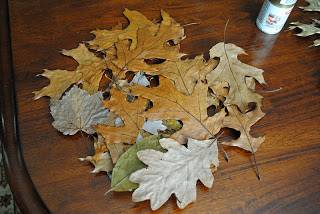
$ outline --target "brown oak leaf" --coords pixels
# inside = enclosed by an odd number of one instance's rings
[[[202,55],[194,57],[194,59],[190,59],[174,61],[170,61],[157,65],[153,66],[159,70],[155,72],[151,72],[151,74],[156,75],[161,75],[166,77],[174,81],[177,90],[187,95],[191,95],[195,86],[199,80],[204,78],[206,74],[210,72],[213,68],[217,66],[218,62],[217,60],[211,59],[207,62],[204,59]]]
[[[261,104],[262,96],[256,93],[250,88],[246,84],[246,77],[252,77],[256,80],[261,84],[265,84],[265,82],[262,74],[263,70],[254,67],[249,65],[245,64],[238,60],[237,56],[240,54],[246,54],[243,49],[233,44],[226,44],[222,42],[214,46],[210,50],[210,58],[220,57],[220,61],[217,67],[211,72],[207,76],[208,83],[211,87],[218,83],[227,82],[229,86],[229,91],[225,101],[225,105],[237,105],[243,113],[248,109],[248,103],[253,102],[260,106]]]
[[[45,72],[39,75],[46,77],[50,80],[50,85],[46,86],[39,91],[32,92],[35,94],[34,100],[44,96],[48,96],[54,99],[59,99],[64,92],[69,87],[73,84],[82,84],[84,89],[91,94],[97,92],[99,87],[99,83],[106,67],[106,63],[104,59],[99,58],[89,51],[84,44],[80,44],[77,48],[69,50],[63,50],[62,53],[63,55],[72,57],[77,61],[79,65],[75,71],[59,70],[45,70]]]
[[[96,126],[96,131],[104,137],[107,143],[129,143],[134,144],[139,132],[142,127],[144,122],[143,118],[138,115],[146,110],[147,100],[142,98],[138,98],[132,102],[127,102],[127,95],[115,88],[112,88],[110,92],[111,96],[110,100],[104,101],[104,106],[109,109],[116,114],[122,119],[124,124],[120,127],[100,125]]]
[[[172,138],[176,139],[181,143],[185,143],[188,137],[199,140],[207,139],[220,131],[221,126],[222,128],[222,123],[225,113],[223,110],[216,114],[212,117],[208,117],[207,112],[207,96],[208,86],[200,81],[198,83],[195,87],[193,93],[189,96],[184,95],[178,91],[170,80],[160,76],[160,84],[158,87],[150,88],[139,86],[132,87],[132,93],[139,96],[149,99],[153,102],[153,107],[147,111],[142,113],[141,115],[150,119],[174,119],[181,120],[183,124],[182,129],[175,133]]]
[[[258,106],[252,111],[248,112],[244,114],[240,112],[237,106],[231,105],[232,106],[227,106],[227,109],[229,113],[229,115],[225,117],[223,123],[223,127],[226,127],[234,129],[240,132],[240,137],[237,139],[233,140],[229,142],[223,142],[223,144],[231,146],[236,146],[251,152],[255,153],[259,147],[264,141],[266,137],[261,137],[255,138],[251,136],[250,131],[252,125],[253,125],[263,117],[264,117],[265,113],[262,112],[259,106]]]
[[[157,31],[156,32],[150,27],[139,28],[137,34],[137,47],[133,50],[130,45],[126,40],[115,43],[117,50],[117,59],[113,62],[123,70],[128,70],[137,72],[140,71],[156,71],[156,68],[153,67],[144,62],[145,59],[151,59],[155,58],[164,59],[168,60],[175,61],[181,58],[185,54],[179,53],[180,46],[178,44],[184,37],[184,31],[183,27],[172,19],[165,11],[161,11],[162,21]],[[177,45],[171,46],[167,43],[170,41],[174,41]]]
[[[157,30],[158,26],[149,20],[142,14],[136,11],[132,10],[125,9],[123,13],[126,16],[130,23],[126,28],[122,30],[122,29],[118,27],[111,30],[96,30],[91,32],[95,35],[95,39],[89,42],[90,47],[96,50],[103,51],[108,49],[113,46],[116,41],[121,40],[129,39],[131,42],[130,49],[132,50],[136,48],[137,44],[137,30],[140,28],[150,27],[150,30],[154,32]]]

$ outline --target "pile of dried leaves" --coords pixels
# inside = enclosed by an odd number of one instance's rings
[[[245,54],[244,50],[233,44],[218,43],[210,49],[210,59],[206,60],[202,55],[191,58],[180,52],[180,43],[185,37],[183,27],[168,15],[165,11],[161,11],[162,21],[158,23],[151,22],[139,12],[126,9],[123,13],[131,23],[125,28],[117,26],[110,30],[97,30],[93,32],[95,39],[80,45],[73,50],[63,50],[62,54],[73,58],[79,63],[75,71],[59,70],[46,70],[41,75],[49,79],[51,84],[35,92],[35,99],[45,96],[51,97],[50,108],[54,120],[53,126],[65,135],[75,135],[79,130],[95,137],[95,155],[79,159],[90,161],[95,167],[92,172],[112,172],[111,191],[133,191],[132,200],[136,202],[150,199],[152,210],[159,209],[174,193],[179,209],[196,200],[196,184],[198,179],[208,188],[212,187],[214,178],[213,173],[219,165],[218,148],[223,149],[222,145],[237,146],[254,154],[264,140],[264,137],[254,138],[250,133],[250,127],[265,115],[261,110],[262,96],[255,92],[255,83],[264,84],[263,71],[243,63],[236,58],[240,54]],[[237,130],[240,134],[240,138],[219,143],[215,136],[225,127]]]

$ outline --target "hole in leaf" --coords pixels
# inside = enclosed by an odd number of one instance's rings
[[[106,57],[106,53],[105,53],[102,51],[95,51],[93,52],[96,57],[104,59]]]
[[[127,71],[125,74],[125,79],[129,82],[131,82],[133,79],[135,75],[136,74],[132,71]]]
[[[210,94],[214,94],[214,93],[211,87],[208,87],[208,93]]]
[[[168,43],[167,44],[170,46],[175,46],[176,45],[174,41],[175,40],[170,40],[166,42]]]
[[[102,95],[104,100],[106,100],[110,99],[111,95],[109,91],[104,91]]]
[[[150,83],[150,87],[155,87],[159,86],[159,76],[157,75],[154,76],[150,75],[146,75],[146,76]]]
[[[228,142],[239,138],[241,134],[241,132],[231,128],[223,127],[217,135],[221,135],[220,136],[219,140],[221,141]]]
[[[150,100],[148,100],[147,105],[145,111],[149,110],[150,109],[153,107],[153,102]]]
[[[255,102],[249,102],[248,104],[248,108],[247,112],[248,112],[252,111],[256,109],[257,105]]]
[[[111,69],[107,69],[104,71],[104,75],[102,75],[102,77],[99,83],[99,91],[104,91],[108,89],[109,87],[110,89],[110,84],[112,83],[113,73],[112,75],[112,71]]]
[[[218,112],[224,108],[225,108],[224,103],[223,101],[219,100],[219,105],[216,110],[216,114]]]
[[[103,58],[102,59],[106,57],[106,53],[102,51],[100,51],[90,48],[89,44],[85,44],[86,48],[97,57],[99,58]]]
[[[209,105],[211,106],[207,107],[207,113],[208,117],[211,117],[215,115],[216,113],[216,106],[212,105]]]
[[[104,73],[107,77],[108,76],[111,80],[113,76],[112,70],[108,68],[106,69],[105,69]]]
[[[130,102],[134,102],[137,98],[138,100],[138,97],[130,94],[128,94],[126,98],[127,101]]]
[[[229,112],[227,108],[225,108],[226,115],[225,116],[226,118],[229,114]]]
[[[152,59],[144,59],[144,62],[150,65],[155,64],[160,64],[166,61],[166,59],[154,58],[150,58]]]

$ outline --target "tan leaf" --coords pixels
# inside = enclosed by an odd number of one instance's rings
[[[95,167],[93,171],[90,172],[92,173],[97,173],[103,171],[108,172],[112,171],[113,167],[113,166],[110,155],[108,151],[107,145],[105,144],[104,139],[100,136],[99,135],[97,140],[96,138],[94,144],[95,154],[92,156],[88,156],[85,158],[79,158],[80,161],[88,161],[94,165]]]
[[[210,59],[207,63],[204,59],[202,55],[194,57],[194,59],[190,59],[174,61],[170,61],[154,66],[158,71],[154,72],[151,72],[151,74],[156,75],[162,75],[174,81],[176,88],[181,92],[187,95],[191,95],[195,86],[197,82],[204,78],[206,74],[210,72],[218,64],[218,60]]]
[[[298,28],[302,30],[300,33],[296,34],[294,34],[298,36],[305,37],[310,36],[316,34],[320,34],[320,27],[318,27],[316,26],[320,24],[320,21],[315,19],[314,18],[313,23],[309,24],[305,24],[300,22],[291,22],[289,28],[289,30],[294,30],[292,29]]]
[[[161,10],[161,14],[163,19],[156,34],[153,29],[147,28],[139,28],[137,36],[138,40],[136,49],[130,50],[130,46],[127,41],[120,41],[116,43],[117,53],[118,58],[114,62],[117,66],[125,70],[128,69],[128,70],[137,72],[140,71],[155,71],[156,69],[143,61],[146,59],[157,58],[170,60],[173,61],[177,60],[185,54],[179,53],[180,46],[178,44],[174,46],[170,46],[167,41],[174,41],[178,42],[184,38],[184,29],[177,23],[165,12]]]
[[[137,30],[140,28],[150,27],[152,31],[156,31],[158,27],[139,12],[132,10],[125,9],[123,13],[128,19],[130,23],[127,28],[123,29],[124,30],[117,28],[110,30],[96,30],[91,32],[96,36],[94,40],[90,41],[89,44],[92,48],[101,51],[106,50],[113,46],[115,42],[119,41],[118,40],[118,39],[123,40],[127,39],[131,40],[130,50],[131,49],[132,50],[136,48],[137,44]]]
[[[208,82],[211,87],[220,82],[226,81],[229,85],[229,91],[225,101],[225,105],[237,105],[243,113],[248,109],[248,103],[253,102],[257,103],[259,105],[261,104],[262,96],[256,93],[245,85],[245,77],[252,77],[256,80],[261,84],[265,83],[262,73],[264,71],[243,63],[236,58],[240,54],[245,54],[243,49],[233,44],[219,43],[210,49],[210,57],[212,58],[217,57],[221,58],[219,64],[212,72],[207,75]]]
[[[175,119],[180,120],[184,123],[182,129],[175,133],[172,137],[176,139],[181,143],[185,143],[187,137],[199,140],[207,139],[215,134],[220,130],[225,113],[223,110],[212,117],[207,117],[207,94],[208,86],[200,81],[195,87],[191,96],[187,96],[177,91],[173,84],[170,80],[160,76],[160,84],[158,87],[150,88],[139,86],[132,87],[133,94],[149,99],[153,102],[153,107],[146,112],[143,112],[141,115],[150,119]]]
[[[97,57],[86,48],[84,44],[80,44],[77,48],[70,50],[63,50],[62,53],[63,55],[72,57],[77,61],[79,65],[75,71],[59,70],[45,70],[45,72],[39,75],[46,77],[50,80],[50,84],[39,91],[32,92],[35,94],[34,100],[44,96],[48,96],[54,99],[59,99],[66,89],[71,85],[75,83],[78,84],[82,83],[84,89],[91,94],[97,92],[99,87],[99,83],[103,74],[106,64],[105,60]]]
[[[44,96],[48,96],[54,99],[58,100],[65,91],[71,85],[78,82],[81,78],[81,74],[79,73],[74,72],[65,70],[50,70],[44,69],[43,73],[38,75],[38,76],[42,76],[47,78],[50,80],[50,84],[44,87],[40,90],[38,91],[34,91],[34,98],[35,100],[40,98]]]
[[[105,139],[107,143],[131,143],[131,144],[135,143],[136,138],[145,120],[138,115],[142,112],[146,110],[147,100],[142,98],[139,98],[132,102],[127,102],[127,96],[117,89],[112,88],[110,92],[111,96],[110,100],[104,101],[104,106],[109,109],[113,112],[120,116],[124,123],[124,126],[116,127],[100,125],[96,126],[96,131],[102,135]]]
[[[236,146],[251,152],[255,153],[259,147],[264,141],[266,137],[261,137],[255,138],[251,136],[250,131],[252,125],[253,125],[263,117],[264,117],[265,113],[262,112],[259,106],[257,106],[255,110],[248,112],[244,114],[239,111],[237,107],[237,106],[232,105],[227,107],[229,114],[230,115],[226,116],[223,122],[223,126],[226,127],[234,129],[240,132],[241,133],[239,138],[235,140],[233,140],[229,142],[223,142],[223,144],[231,146]]]
[[[291,22],[289,28],[289,30],[292,30],[297,28],[301,30],[301,32],[296,34],[294,34],[298,36],[305,37],[310,36],[318,34],[319,36],[320,32],[320,26],[319,28],[320,23],[320,20],[314,19],[313,18],[313,23],[309,24],[305,24],[300,22]],[[320,44],[320,40],[318,39],[316,40],[314,40],[314,42],[312,46],[319,46]]]
[[[109,143],[108,142],[107,147],[110,153],[111,157],[113,163],[115,164],[119,158],[130,146],[128,144],[120,143]]]

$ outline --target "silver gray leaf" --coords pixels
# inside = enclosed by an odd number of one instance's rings
[[[61,100],[53,101],[50,104],[51,115],[53,116],[54,120],[52,124],[57,130],[61,132],[65,135],[72,135],[76,134],[80,130],[88,134],[92,134],[95,133],[93,126],[99,124],[108,124],[108,115],[109,111],[103,107],[102,100],[102,93],[100,92],[91,95],[86,91],[79,88],[75,85],[63,96]]]

